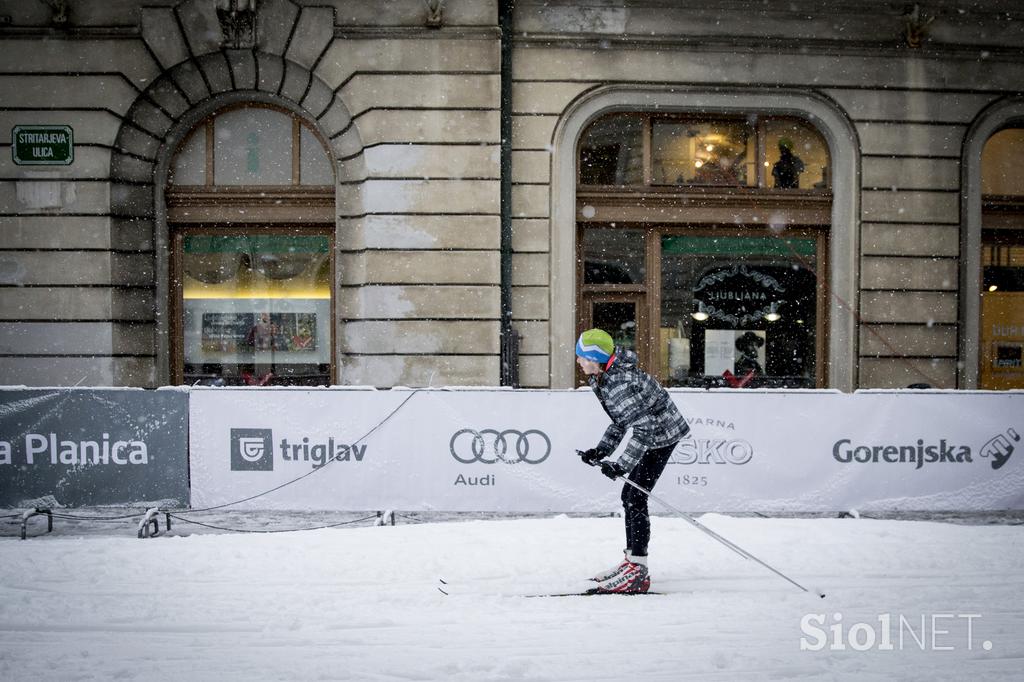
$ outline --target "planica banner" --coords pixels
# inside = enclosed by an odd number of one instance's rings
[[[47,495],[63,506],[99,505],[165,501],[188,504],[187,424],[189,395],[183,390],[146,391],[139,389],[18,389],[0,389],[0,506],[29,506]]]

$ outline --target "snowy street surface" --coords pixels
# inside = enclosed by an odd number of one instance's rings
[[[17,540],[17,527],[6,521],[0,539],[0,680],[436,680],[478,682],[492,680],[608,681],[635,680],[1019,680],[1024,664],[1024,528],[1019,525],[965,525],[927,521],[814,518],[746,518],[704,514],[701,522],[802,584],[826,592],[826,600],[802,592],[755,563],[744,560],[676,517],[654,517],[651,569],[656,596],[618,597],[523,598],[527,594],[585,589],[587,576],[619,561],[622,519],[565,517],[408,523],[392,527],[354,526],[281,534],[223,534],[176,523],[170,536],[136,540],[132,524],[116,531],[68,533],[68,521],[54,521],[60,532],[42,535],[46,522],[32,518],[29,541]],[[450,597],[438,592],[439,577],[448,582]]]

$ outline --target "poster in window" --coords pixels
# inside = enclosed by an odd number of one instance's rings
[[[1000,390],[1024,388],[1024,292],[985,292],[982,297],[981,334],[981,347],[982,351],[980,387],[984,389]]]
[[[201,342],[203,353],[220,352],[235,353],[249,351],[312,352],[317,349],[316,326],[316,314],[308,312],[300,313],[228,313],[204,312],[202,316]]]
[[[704,375],[722,375],[726,370],[738,376],[744,376],[753,371],[755,376],[763,375],[766,359],[766,331],[756,330],[710,329],[705,331],[704,344]]]

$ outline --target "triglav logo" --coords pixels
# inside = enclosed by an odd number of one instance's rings
[[[272,471],[274,467],[273,456],[273,442],[272,429],[238,429],[232,428],[231,433],[231,471]]]
[[[980,453],[982,457],[992,457],[991,465],[992,469],[997,470],[1003,466],[1014,451],[1015,447],[1013,443],[1020,441],[1021,437],[1014,428],[1008,428],[1006,435],[1000,434],[992,438],[981,448]]]
[[[315,470],[332,461],[362,461],[367,451],[367,445],[337,443],[334,437],[328,437],[324,442],[312,442],[308,436],[294,437],[286,436],[277,441],[277,454],[282,463],[303,462],[310,463]],[[272,429],[231,428],[231,471],[274,471],[274,449],[275,444]]]
[[[499,461],[509,464],[521,463],[538,464],[547,459],[551,452],[551,441],[545,433],[535,428],[527,431],[486,429],[478,431],[466,428],[456,432],[450,440],[450,452],[454,459],[463,464],[478,462],[486,464],[493,464]]]

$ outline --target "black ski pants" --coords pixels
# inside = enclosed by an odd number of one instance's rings
[[[650,537],[650,524],[647,495],[625,483],[621,495],[624,511],[627,552],[637,556],[647,556]],[[676,445],[676,443],[661,448],[648,450],[629,474],[628,479],[651,492],[663,472]]]

